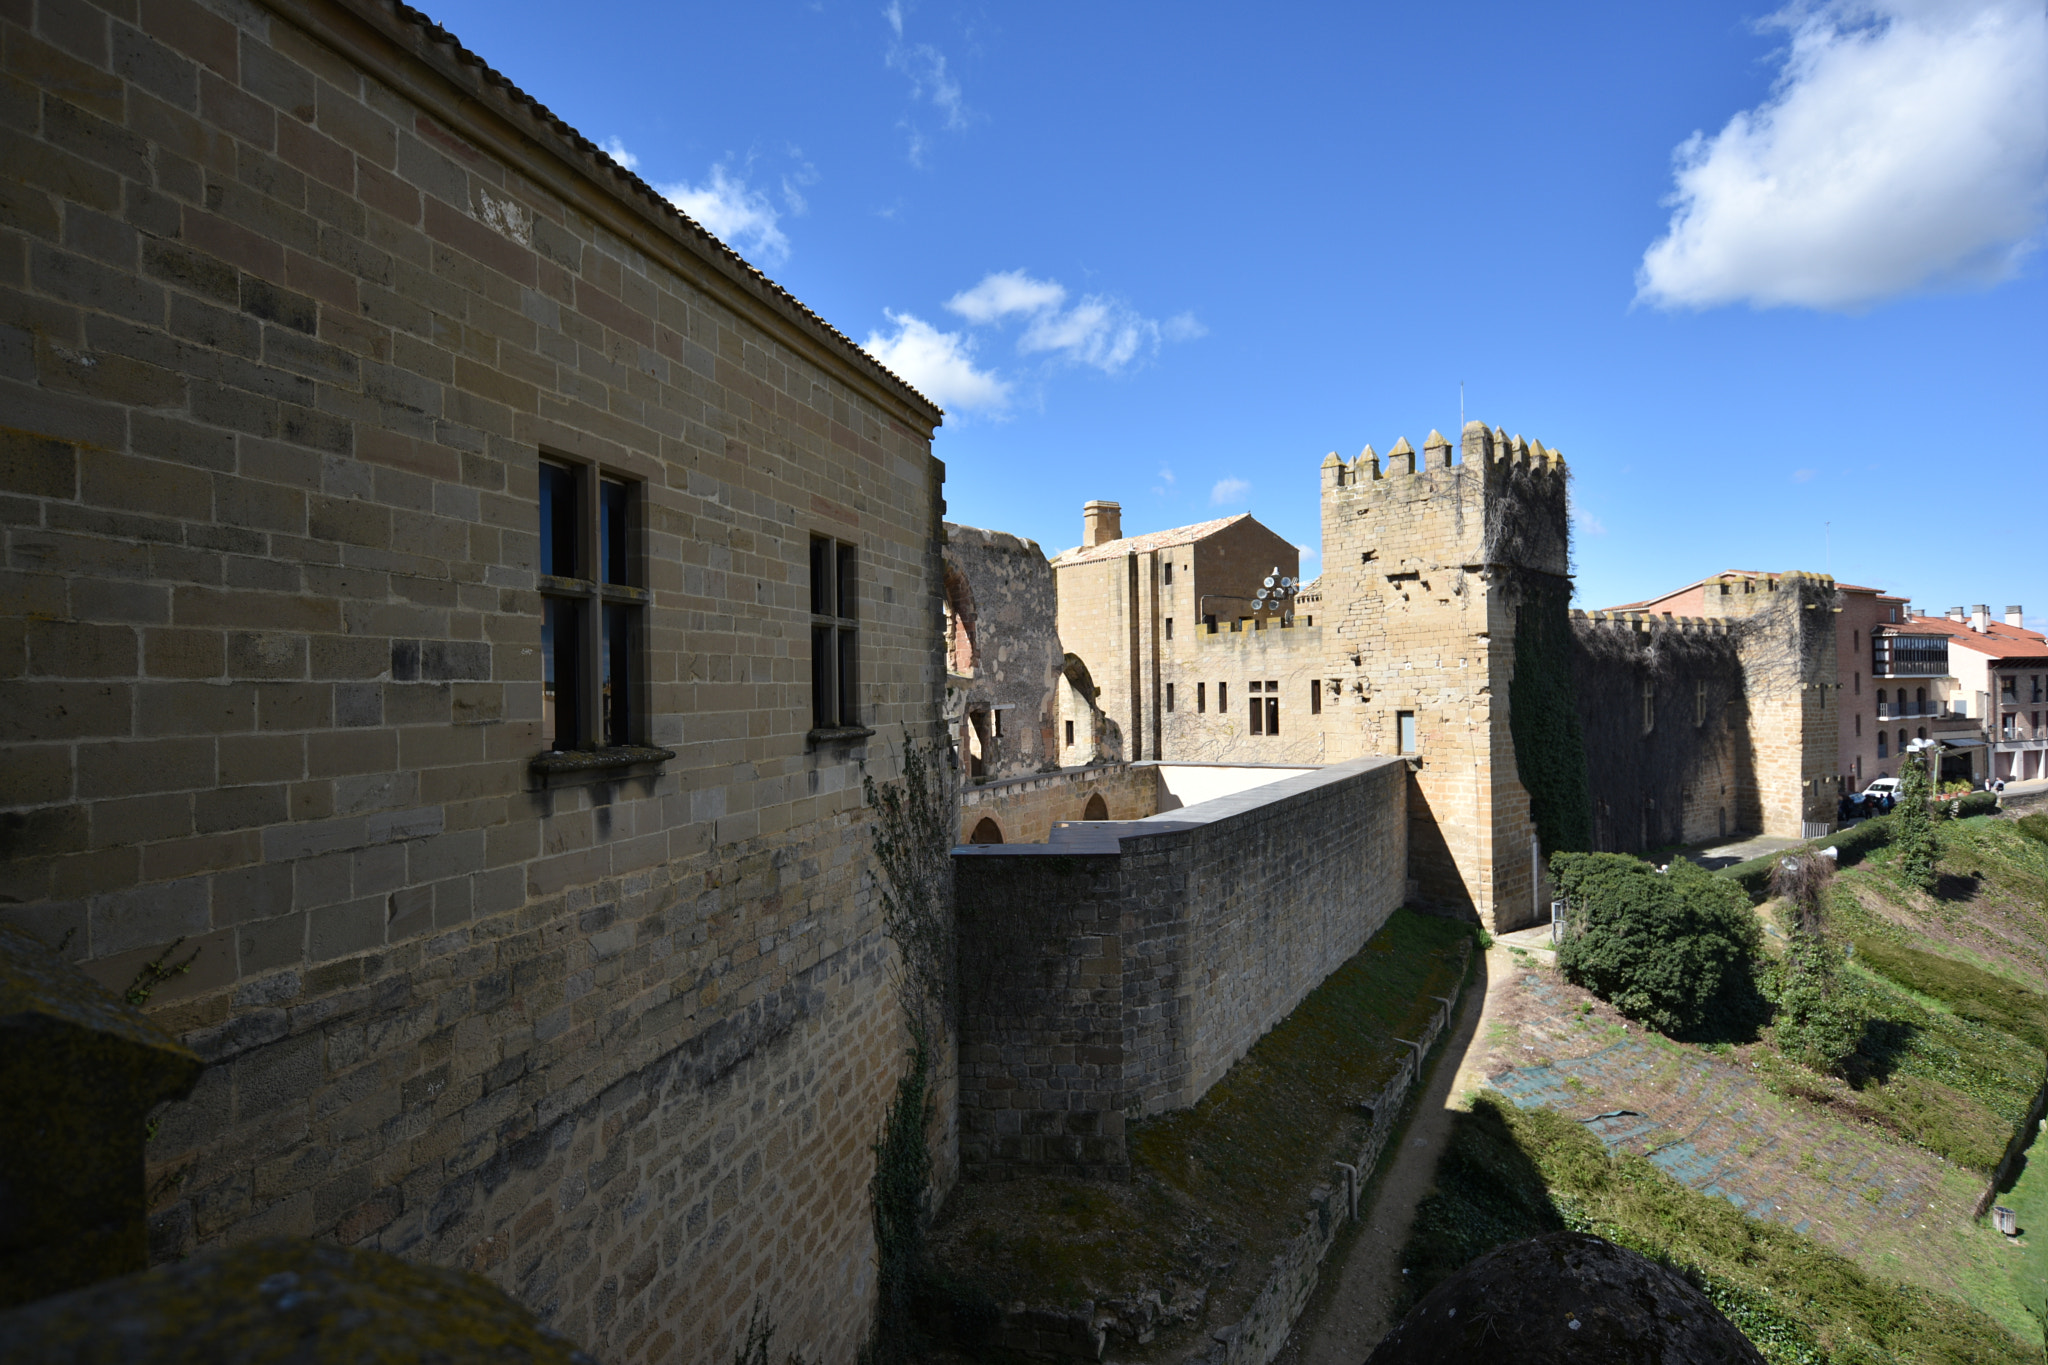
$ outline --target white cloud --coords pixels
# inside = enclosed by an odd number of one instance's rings
[[[1161,337],[1161,326],[1115,301],[1091,294],[1067,311],[1048,310],[1036,316],[1017,343],[1020,353],[1057,352],[1070,359],[1114,374],[1142,354],[1157,352]]]
[[[1598,536],[1607,535],[1607,529],[1601,520],[1578,504],[1568,489],[1567,496],[1568,514],[1572,523],[1581,533]]]
[[[972,361],[973,340],[960,333],[942,332],[913,314],[884,311],[896,330],[892,336],[872,331],[863,346],[874,358],[945,409],[999,411],[1008,405],[1011,386],[991,371],[976,369]]]
[[[1156,354],[1163,340],[1189,340],[1205,335],[1207,330],[1187,312],[1162,324],[1143,315],[1115,297],[1087,294],[1070,308],[1063,307],[1069,292],[1055,280],[1033,278],[1023,269],[988,273],[979,283],[947,300],[945,307],[976,325],[998,324],[1011,318],[1029,319],[1016,348],[1023,355],[1048,355],[1115,374],[1141,357]]]
[[[1816,471],[1809,468],[1802,468],[1795,471],[1791,477],[1794,482],[1801,483],[1810,482],[1816,475]]]
[[[1667,234],[1647,249],[1639,274],[1639,300],[1666,307],[1704,307],[1744,300],[1754,305],[1850,309],[1925,287],[1991,283],[2012,276],[2039,229],[2048,185],[2048,15],[2038,0],[1800,0],[1765,22],[1791,32],[1786,61],[1771,96],[1755,110],[1740,112],[1712,139],[1696,133],[1677,149],[1675,209]]]
[[[1303,560],[1316,559],[1320,557],[1318,550],[1307,545],[1297,545],[1299,558]]]
[[[950,71],[946,54],[930,43],[907,44],[904,40],[906,12],[900,0],[894,0],[881,11],[893,35],[885,54],[885,66],[909,78],[911,101],[927,100],[948,131],[958,132],[966,130],[971,119],[960,82]],[[929,141],[923,129],[908,118],[897,125],[907,134],[907,158],[914,167],[922,168]]]
[[[1166,485],[1171,486],[1176,483],[1176,476],[1170,468],[1162,466],[1158,472],[1158,478]]]
[[[674,205],[737,251],[774,264],[787,258],[791,244],[778,226],[779,214],[766,195],[749,187],[744,180],[732,177],[723,163],[713,165],[709,181],[699,186],[681,182],[656,187]]]
[[[1058,282],[1033,279],[1021,270],[990,273],[974,286],[953,296],[944,306],[972,323],[985,324],[1016,314],[1034,314],[1049,308],[1057,308],[1066,299],[1066,290]]]
[[[1251,487],[1248,481],[1236,478],[1225,478],[1217,482],[1212,488],[1210,498],[1211,503],[1218,506],[1233,505],[1243,502]]]
[[[630,172],[635,171],[639,163],[638,157],[629,151],[619,137],[611,137],[599,145],[601,149],[623,168]]]

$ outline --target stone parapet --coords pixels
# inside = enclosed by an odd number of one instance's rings
[[[960,1148],[964,1173],[986,1177],[1040,1170],[1113,1177],[1128,1174],[1125,1120],[1193,1105],[1247,1049],[1369,938],[1399,903],[1406,855],[1406,766],[1397,760],[1368,757],[1140,820],[1064,826],[1053,843],[955,849],[961,972]]]

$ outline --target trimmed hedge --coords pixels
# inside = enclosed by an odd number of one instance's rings
[[[1674,860],[1667,873],[1627,855],[1558,853],[1550,861],[1558,890],[1573,903],[1569,930],[1557,957],[1564,977],[1607,999],[1625,1014],[1672,1036],[1752,1026],[1760,1012],[1754,977],[1762,933],[1740,890],[1684,859]]]

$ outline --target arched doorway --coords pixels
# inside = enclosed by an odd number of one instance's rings
[[[1005,842],[1000,828],[992,818],[984,817],[974,828],[968,840],[969,844],[984,845],[999,845]]]
[[[1099,794],[1092,794],[1087,802],[1082,817],[1083,821],[1107,821],[1109,817],[1105,799]]]

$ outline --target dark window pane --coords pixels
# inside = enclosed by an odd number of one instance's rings
[[[1206,713],[1206,684],[1198,682],[1196,699],[1197,703],[1197,713]]]
[[[605,743],[612,746],[632,743],[631,691],[634,607],[607,604],[603,610],[603,635],[600,679],[602,722]]]
[[[838,723],[842,725],[858,725],[859,710],[856,701],[857,669],[857,631],[850,629],[841,629],[838,633]]]
[[[810,544],[810,570],[811,610],[814,615],[832,615],[831,571],[832,567],[832,541],[813,537]]]
[[[552,749],[562,750],[579,748],[580,688],[581,602],[549,597],[544,600],[543,639],[543,737]]]
[[[1312,680],[1310,686],[1310,708],[1311,714],[1320,714],[1322,709],[1322,680]]]
[[[1280,734],[1279,723],[1279,703],[1278,698],[1269,696],[1266,700],[1266,731],[1269,736]]]
[[[1264,717],[1264,711],[1259,697],[1253,695],[1248,702],[1248,713],[1249,733],[1253,735],[1262,735],[1264,731],[1263,721]]]
[[[844,618],[856,618],[857,588],[854,559],[855,547],[840,543],[837,547],[836,576],[837,598],[837,615]]]
[[[814,626],[812,630],[812,662],[813,728],[826,728],[835,724],[834,702],[835,698],[833,648],[835,631],[830,626]]]
[[[607,479],[600,482],[601,514],[601,548],[602,582],[629,585],[628,563],[630,492],[627,483]]]
[[[1217,696],[1217,710],[1219,714],[1227,712],[1227,683],[1219,681]]]
[[[577,544],[577,470],[543,461],[539,468],[541,558],[540,573],[568,577],[582,577]]]

